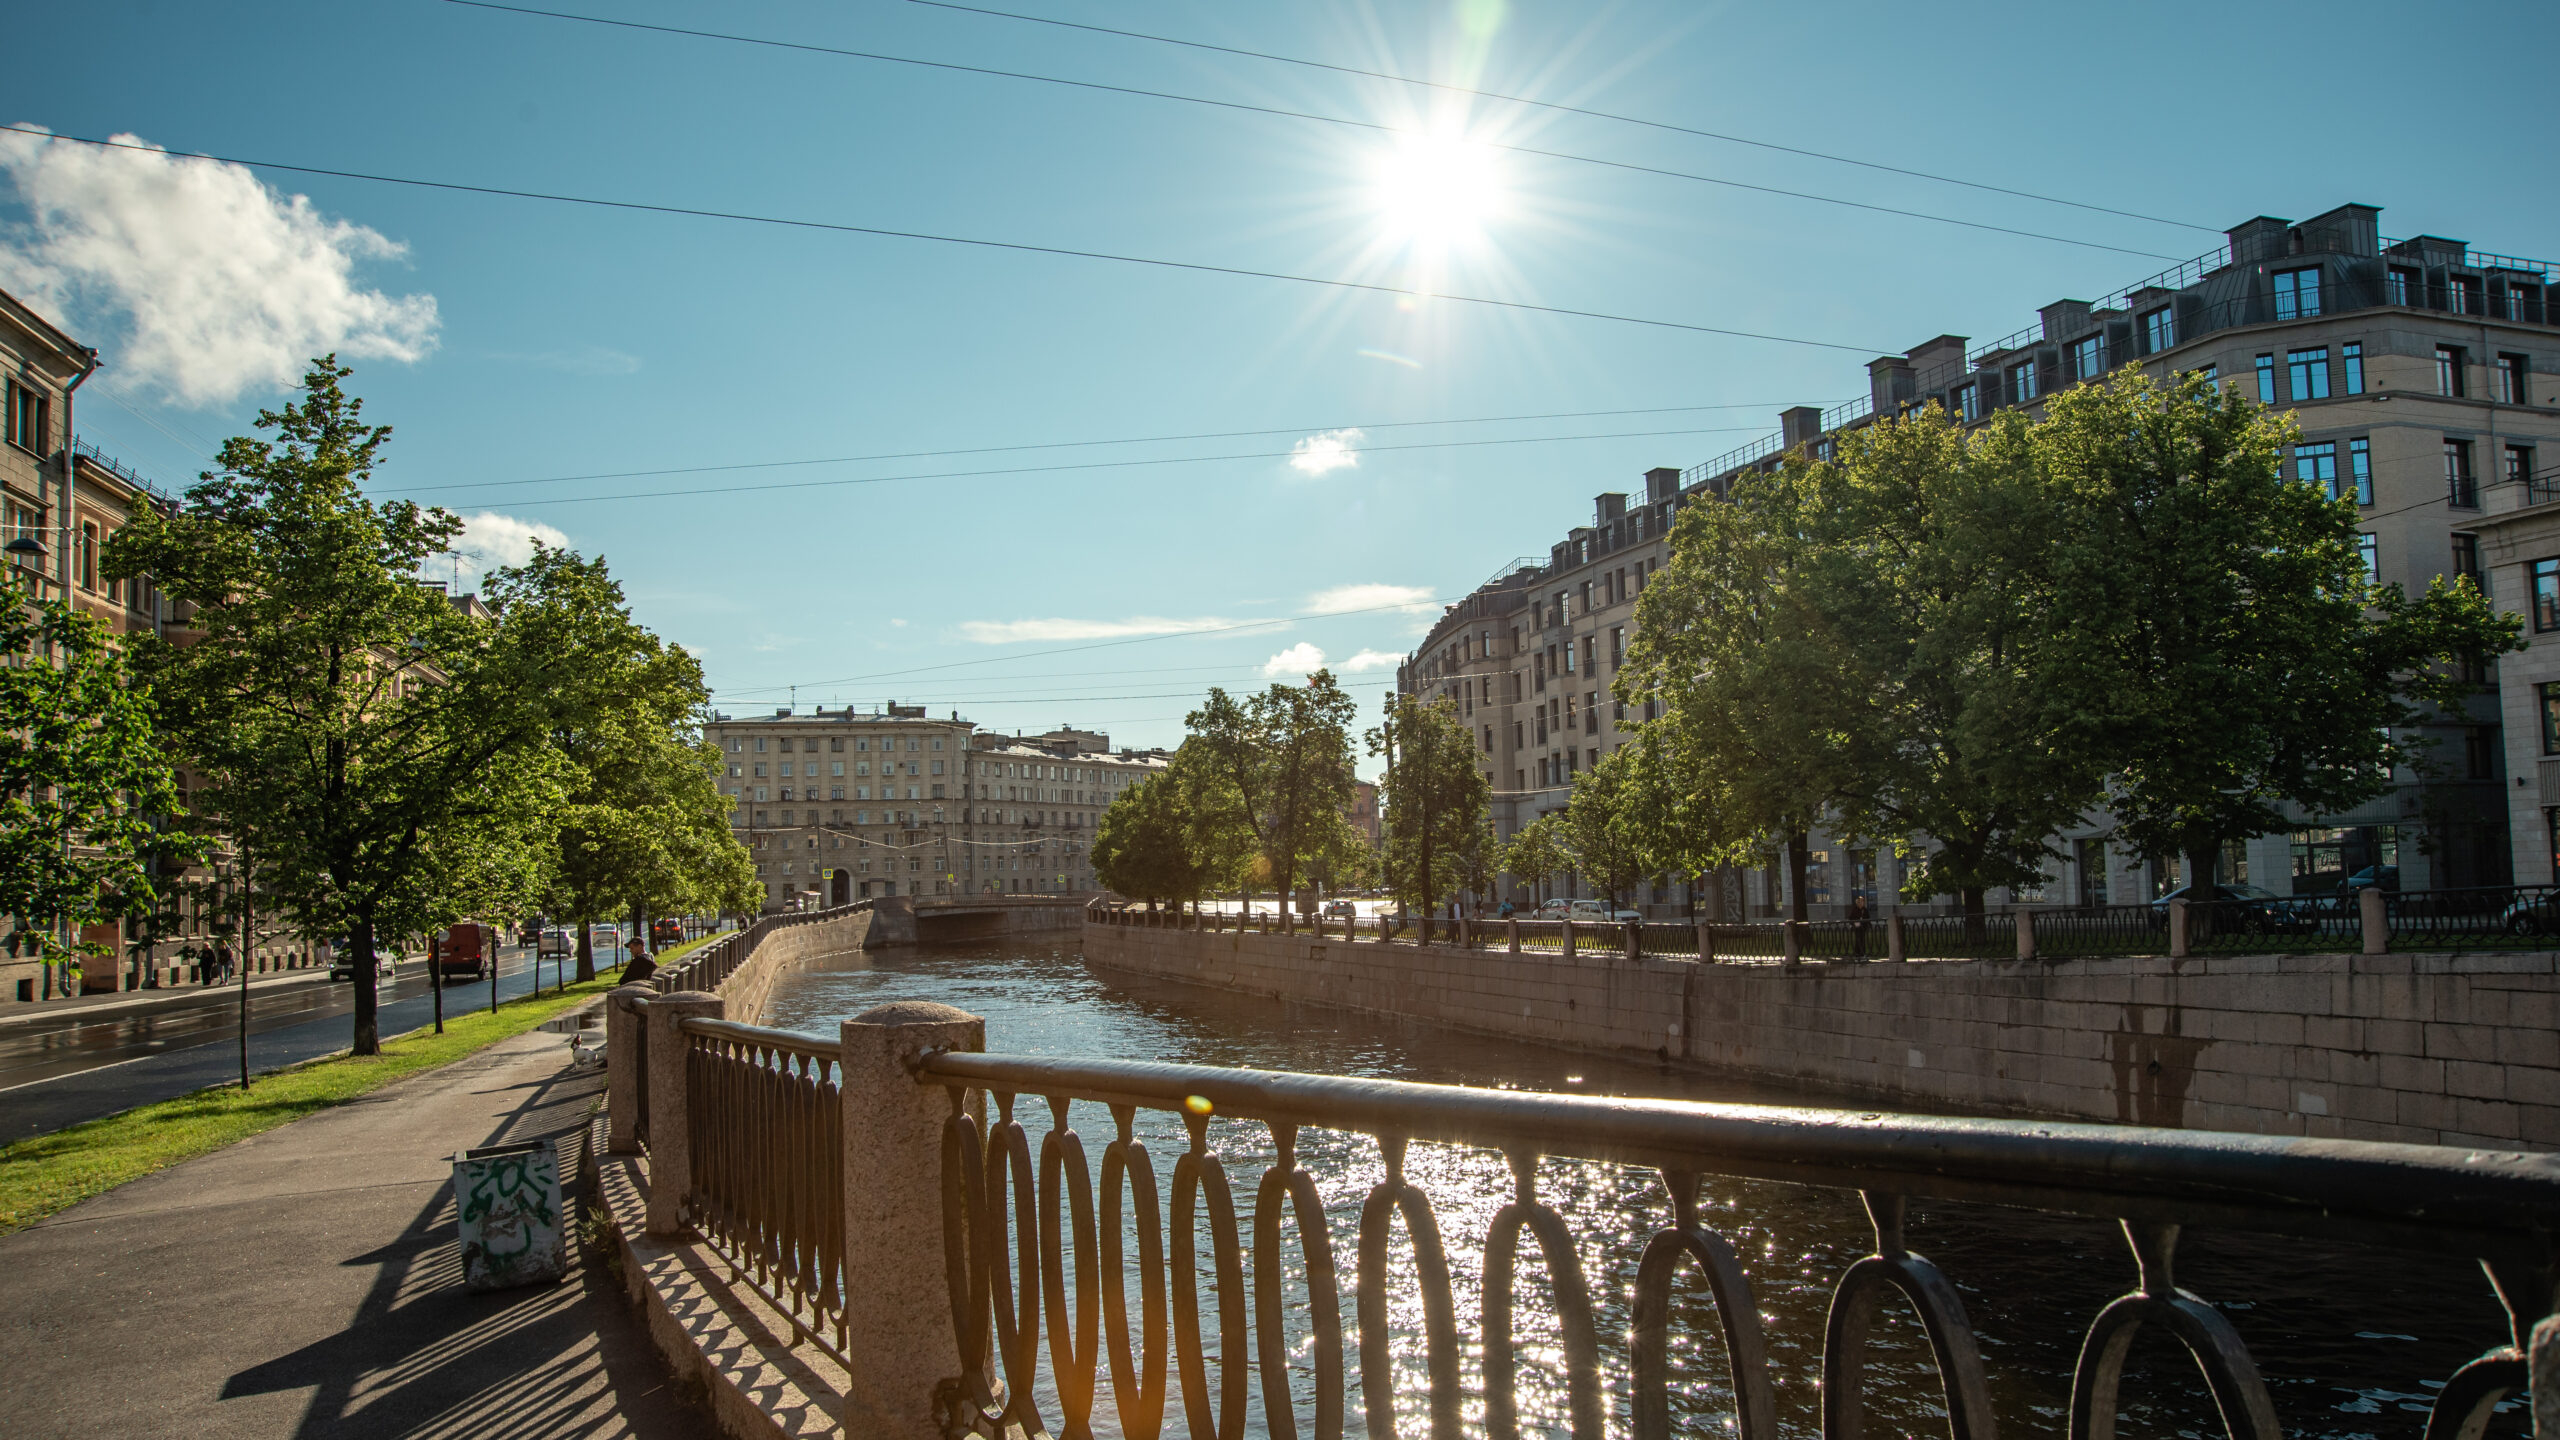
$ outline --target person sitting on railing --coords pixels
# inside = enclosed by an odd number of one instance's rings
[[[658,967],[648,953],[646,942],[635,934],[627,944],[628,958],[617,983],[625,985],[648,982],[654,975]]]

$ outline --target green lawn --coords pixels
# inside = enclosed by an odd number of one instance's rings
[[[246,1092],[234,1084],[140,1107],[0,1148],[0,1235],[24,1227],[115,1186],[367,1093],[393,1080],[438,1066],[536,1026],[556,1014],[614,987],[611,974],[566,989],[504,1002],[496,1011],[468,1008],[467,999],[448,1011],[443,1035],[425,1027],[385,1042],[378,1057],[333,1056],[260,1076]],[[466,986],[448,993],[449,1002],[468,994]]]

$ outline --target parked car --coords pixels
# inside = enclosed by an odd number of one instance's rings
[[[538,954],[543,957],[566,956],[573,954],[575,947],[575,936],[569,928],[556,926],[542,929],[537,944]]]
[[[2212,889],[2212,899],[2219,904],[2220,923],[2226,928],[2235,927],[2246,933],[2311,933],[2318,928],[2319,911],[2315,898],[2286,896],[2252,885],[2216,885]],[[2191,899],[2191,887],[2183,887],[2156,898],[2151,904],[2165,926],[2169,901],[2176,899]]]
[[[2373,865],[2352,873],[2341,883],[2340,890],[2345,893],[2355,893],[2367,889],[2378,888],[2388,892],[2397,892],[2401,888],[2397,865]]]
[[[1612,909],[1605,901],[1589,899],[1571,901],[1568,913],[1562,917],[1581,923],[1620,923],[1637,921],[1642,918],[1638,911],[1622,907]]]
[[[1323,913],[1329,918],[1351,918],[1357,916],[1357,908],[1350,899],[1336,899],[1326,904]]]
[[[1571,902],[1560,897],[1550,899],[1542,903],[1535,912],[1535,918],[1542,920],[1559,920],[1567,918]]]
[[[353,947],[341,939],[333,939],[328,943],[332,958],[328,973],[329,980],[352,982],[356,970],[357,960]],[[375,961],[377,977],[392,978],[395,973],[393,962],[388,953],[378,947]]]
[[[2509,934],[2523,936],[2547,936],[2560,935],[2560,892],[2544,891],[2519,896],[2506,906],[2499,918],[2499,928]]]

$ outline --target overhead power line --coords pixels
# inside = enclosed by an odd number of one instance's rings
[[[1406,421],[1330,423],[1223,432],[1203,432],[921,451],[805,458],[526,478],[435,487],[441,492],[612,479],[639,478],[913,459],[950,458],[1034,450],[1084,448],[1254,437],[1279,434],[1311,434],[1349,429],[1367,430],[1524,422],[1538,420],[1780,408],[1768,403],[1723,403],[1717,404]]]
[[[496,3],[492,0],[445,0],[449,4],[511,14],[677,36],[1094,91],[1402,135],[1419,133],[1411,128],[1377,121],[1125,85],[823,45]],[[1749,191],[2146,258],[2177,261],[2179,256],[1834,196],[1538,147],[1479,138],[1469,143],[1501,151]]]
[[[1258,279],[1523,312],[1876,355],[1890,353],[1885,347],[1851,344],[1524,301],[1454,294],[1411,287],[1015,241],[927,232],[399,176],[197,152],[170,151],[154,145],[58,133],[29,125],[0,125],[1,129],[49,140],[304,174],[445,191],[894,239],[1139,266],[1194,273]]]
[[[704,487],[611,494],[552,497],[502,497],[473,503],[503,503],[521,508],[714,495],[731,495],[923,481],[1083,472],[1092,470],[1293,458],[1300,451],[1283,451],[1156,457],[954,471],[920,472],[894,475]],[[1758,431],[1764,426],[1736,426],[1599,434],[1539,436],[1418,442],[1373,446],[1341,446],[1342,454],[1356,455],[1394,451],[1483,447],[1518,444],[1647,438]],[[406,492],[415,495],[435,495],[449,489],[481,488],[477,486],[424,486]]]
[[[1509,94],[1445,82],[1274,53],[939,0],[907,0],[916,5],[1019,22],[1069,29],[1386,81],[1735,144],[2092,212],[2216,234],[2222,233],[2218,227],[1790,145],[1576,105]]]

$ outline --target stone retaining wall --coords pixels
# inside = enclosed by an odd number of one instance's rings
[[[872,909],[859,909],[833,919],[778,928],[764,936],[747,958],[718,989],[727,1019],[761,1026],[774,981],[814,959],[865,948],[872,939],[876,916]]]
[[[2101,960],[1731,964],[1586,953],[1572,957],[1294,937],[1086,925],[1082,953],[1097,967],[1437,1024],[1477,1033],[1664,1061],[1848,1095],[1960,1111],[2254,1132],[2531,1149],[2560,1149],[2560,955],[2549,953],[2231,956]]]

